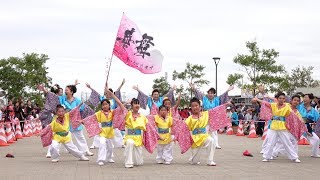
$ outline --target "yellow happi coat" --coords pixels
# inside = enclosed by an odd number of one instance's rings
[[[204,112],[200,112],[200,116],[199,119],[196,119],[192,117],[192,115],[188,117],[185,121],[188,127],[191,132],[193,141],[192,148],[196,148],[202,146],[203,144],[209,136],[208,132],[207,132],[206,128],[208,124],[209,119],[209,115],[208,111],[202,111]],[[192,133],[196,131],[198,130],[205,131],[202,133],[197,133],[199,134]]]
[[[99,136],[107,138],[107,139],[114,138],[114,129],[112,125],[112,121],[114,117],[114,112],[115,111],[111,110],[107,113],[105,113],[101,110],[96,113],[95,114],[97,119],[99,123],[103,124],[106,123],[110,123],[111,125],[112,126],[101,127],[101,131],[99,135]]]
[[[164,119],[158,115],[155,115],[154,118],[155,118],[155,122],[158,128],[158,133],[160,137],[163,140],[158,140],[158,144],[169,144],[171,141],[171,131],[172,121],[173,121],[171,116],[167,116],[167,117],[168,118]],[[163,133],[163,132],[167,132],[168,133]]]
[[[285,117],[287,117],[290,113],[292,111],[290,106],[291,105],[286,103],[285,106],[279,109],[277,105],[277,103],[270,103],[272,111],[272,113],[273,117],[270,125],[270,129],[275,130],[287,130],[285,123]]]
[[[132,139],[134,142],[135,146],[141,146],[143,145],[142,138],[142,134],[146,129],[146,124],[148,123],[148,119],[143,115],[139,114],[141,115],[135,119],[134,118],[131,111],[129,111],[126,116],[125,119],[126,134],[124,139],[125,143],[128,139]],[[133,130],[141,130],[141,134],[137,135],[139,134],[134,135],[132,134],[128,134],[128,131],[132,131]]]
[[[71,139],[71,134],[69,131],[70,122],[70,118],[69,113],[65,113],[64,118],[62,123],[58,122],[57,120],[57,116],[54,116],[52,122],[50,123],[51,129],[52,127],[53,136],[53,140],[54,140],[60,143],[65,143],[63,144],[70,142],[72,138]]]

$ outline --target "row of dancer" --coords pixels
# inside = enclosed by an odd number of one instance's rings
[[[168,156],[168,152],[172,151],[172,140],[176,138],[171,136],[172,129],[168,126],[175,124],[170,121],[173,114],[179,114],[177,113],[173,113],[172,109],[165,109],[171,106],[171,101],[168,99],[164,99],[158,95],[158,91],[154,90],[151,97],[148,97],[135,87],[134,89],[138,90],[138,98],[131,101],[132,110],[125,114],[125,118],[120,118],[119,112],[124,112],[124,107],[114,94],[107,90],[108,94],[114,98],[121,110],[112,110],[110,104],[109,100],[101,100],[102,110],[91,116],[89,118],[93,118],[100,123],[99,142],[99,147],[98,164],[102,165],[106,162],[112,162],[112,148],[113,146],[110,139],[114,138],[114,128],[121,128],[120,124],[124,125],[126,132],[125,140],[126,146],[125,152],[126,156],[125,165],[127,167],[133,167],[132,152],[134,152],[136,156],[136,160],[138,165],[142,163],[141,148],[143,144],[142,139],[142,131],[148,131],[147,124],[156,124],[157,128],[156,134],[160,136],[159,139],[157,162],[159,163],[163,162],[169,165],[173,157]],[[185,122],[188,128],[188,134],[190,129],[193,134],[189,134],[193,140],[191,144],[193,151],[191,161],[197,165],[199,162],[199,147],[204,146],[212,149],[216,144],[212,137],[209,138],[209,131],[205,128],[210,125],[209,121],[218,121],[207,111],[201,111],[199,99],[194,98],[190,103],[193,115],[188,118]],[[211,103],[206,107],[211,109],[223,102],[220,97],[216,98],[214,96],[205,96],[202,94],[198,93],[198,97],[202,95],[202,103],[204,110],[206,105],[204,102]],[[138,112],[141,104],[142,107],[148,105],[150,109],[159,109],[158,113],[146,118]],[[207,164],[210,165],[216,165],[213,161],[213,155],[214,151],[210,151]],[[122,123],[118,123],[117,127],[113,121],[121,121],[121,119],[126,120]],[[208,93],[216,90],[210,89]],[[52,161],[57,163],[57,158]],[[54,131],[53,127],[45,129],[50,129]],[[209,129],[214,130],[214,126]],[[148,129],[152,131],[153,127]],[[55,136],[60,134],[54,133]],[[222,118],[227,116],[224,114]],[[213,124],[219,124],[219,123],[210,123]],[[199,120],[203,118],[202,122]],[[230,87],[228,91],[232,89]],[[218,129],[216,126],[215,130]]]
[[[139,99],[141,103],[141,107],[144,109],[148,108],[150,110],[150,114],[155,114],[156,111],[153,111],[154,107],[158,108],[163,104],[161,103],[166,102],[169,104],[170,100],[176,106],[172,109],[175,111],[173,111],[176,116],[180,116],[177,112],[178,107],[179,103],[175,103],[175,99],[173,93],[173,92],[176,88],[176,86],[174,86],[169,90],[167,94],[160,96],[160,93],[158,89],[154,89],[151,94],[151,96],[148,96],[137,87],[139,86],[133,86],[133,89],[137,91],[138,95],[137,99]],[[216,92],[215,88],[211,88],[207,91],[207,95],[198,90],[194,85],[195,84],[190,84],[190,86],[193,91],[195,95],[201,102],[201,106],[204,111],[209,110],[222,104],[226,103],[229,98],[228,96],[228,92],[232,90],[233,90],[234,86],[230,86],[226,92],[219,96],[216,96]],[[219,144],[218,139],[218,135],[217,131],[212,131],[210,134],[214,139],[216,143],[216,148],[221,150],[221,146]],[[99,141],[96,135],[93,142],[93,144],[90,148],[100,147],[99,146]],[[109,99],[112,104],[110,109],[115,109],[117,106],[113,98],[108,97],[107,99]],[[124,81],[123,82],[118,89],[116,95],[119,94],[117,97],[120,97],[120,93],[119,91],[123,85]],[[90,86],[86,86],[88,87],[92,90],[93,90]],[[120,136],[120,135],[117,136],[118,141]],[[115,132],[119,132],[118,128]],[[104,98],[103,96],[102,99]]]
[[[50,123],[53,119],[53,115],[55,112],[55,106],[59,104],[63,106],[67,112],[68,112],[80,105],[82,101],[78,98],[74,97],[74,95],[77,91],[76,85],[79,83],[76,80],[75,84],[66,86],[64,94],[62,89],[57,83],[52,87],[50,92],[43,87],[44,86],[39,86],[39,90],[44,91],[46,95],[46,104],[43,111],[40,114],[40,118],[42,121],[43,128]],[[75,142],[77,149],[85,155],[92,156],[93,154],[89,149],[85,138],[83,133],[83,129],[84,129],[82,125],[74,129],[70,123],[70,132],[76,141]],[[83,117],[90,115],[95,112],[88,106],[81,106],[80,110]],[[123,85],[125,81],[123,81],[115,93],[116,95],[120,95],[120,90]],[[106,99],[110,99],[112,98],[105,93],[104,95],[100,97],[101,100]],[[48,149],[46,157],[49,158],[51,157],[51,144]],[[116,108],[116,103],[112,99],[110,108]],[[123,140],[121,139],[115,142],[119,143]],[[86,84],[88,88],[90,88],[90,84]],[[93,146],[97,143],[93,140]],[[118,136],[120,132],[116,131]],[[108,89],[111,91],[113,89]]]

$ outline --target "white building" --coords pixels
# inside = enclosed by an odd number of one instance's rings
[[[314,96],[320,97],[320,89],[319,87],[315,88],[311,88],[301,87],[302,88],[297,88],[295,91],[295,93],[302,92],[304,94],[312,93]]]

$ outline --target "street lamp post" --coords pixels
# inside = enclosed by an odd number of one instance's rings
[[[216,94],[218,94],[217,87],[217,68],[220,61],[220,58],[218,57],[213,57],[214,62],[215,64],[215,66],[216,70],[215,68],[216,74],[216,83],[215,81],[216,85],[216,89],[215,87],[216,91]]]

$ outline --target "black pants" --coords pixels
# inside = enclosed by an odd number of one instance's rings
[[[263,134],[265,122],[259,122],[257,123],[256,134],[262,136]]]
[[[22,132],[23,132],[24,126],[24,121],[20,121],[21,131]]]

